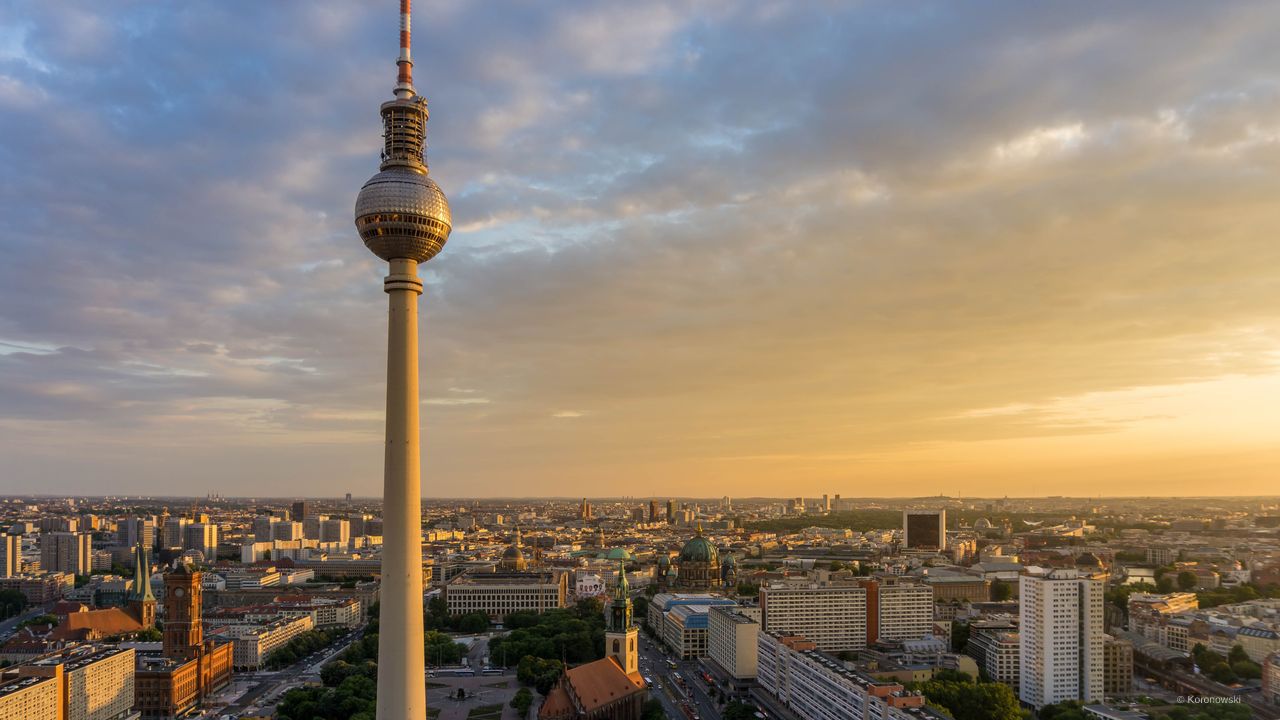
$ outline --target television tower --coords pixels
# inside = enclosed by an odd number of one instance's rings
[[[426,99],[418,95],[413,86],[410,47],[410,0],[400,0],[400,50],[394,98],[379,106],[385,132],[380,171],[362,186],[355,203],[355,224],[365,245],[376,255],[390,264],[383,288],[389,296],[389,317],[383,507],[384,541],[382,555],[381,626],[388,631],[380,635],[376,720],[426,720],[421,543],[421,485],[420,464],[417,301],[423,287],[417,273],[418,265],[434,257],[446,243],[452,227],[449,205],[439,186],[429,177],[424,152],[428,111]]]

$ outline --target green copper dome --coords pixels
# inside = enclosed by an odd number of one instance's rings
[[[631,553],[624,548],[616,547],[609,550],[605,556],[605,559],[616,561],[624,561],[629,562],[633,559]]]
[[[718,564],[718,552],[715,546],[703,536],[699,525],[698,534],[686,543],[680,553],[680,562],[705,562],[714,565]]]

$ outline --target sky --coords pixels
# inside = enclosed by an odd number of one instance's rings
[[[423,269],[421,308],[424,495],[430,496],[797,496],[1274,494],[1280,486],[1280,8],[1275,3],[773,2],[766,1],[419,2],[414,5],[415,82],[430,103],[428,163],[452,204],[455,227],[446,249]],[[394,1],[0,2],[0,493],[380,495],[386,334],[385,267],[361,245],[351,220],[354,195],[377,167],[381,128],[377,108],[394,86],[397,20]]]

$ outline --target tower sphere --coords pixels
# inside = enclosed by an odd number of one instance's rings
[[[359,233],[367,248],[383,260],[411,259],[421,263],[433,258],[445,245],[452,229],[451,213],[447,200],[438,185],[426,174],[404,166],[391,166],[375,175],[360,189],[355,206],[355,222]]]

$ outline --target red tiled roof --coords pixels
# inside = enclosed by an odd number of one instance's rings
[[[101,638],[140,631],[144,628],[137,618],[122,609],[114,608],[72,613],[56,628],[50,637],[58,639],[80,637],[91,639]]]
[[[645,686],[642,678],[637,674],[627,675],[612,657],[599,660],[572,668],[566,671],[566,676],[585,712],[589,713],[604,706],[643,690]]]
[[[575,711],[571,700],[567,692],[561,685],[557,684],[546,697],[538,712],[538,718],[548,720],[553,718],[572,717]]]

